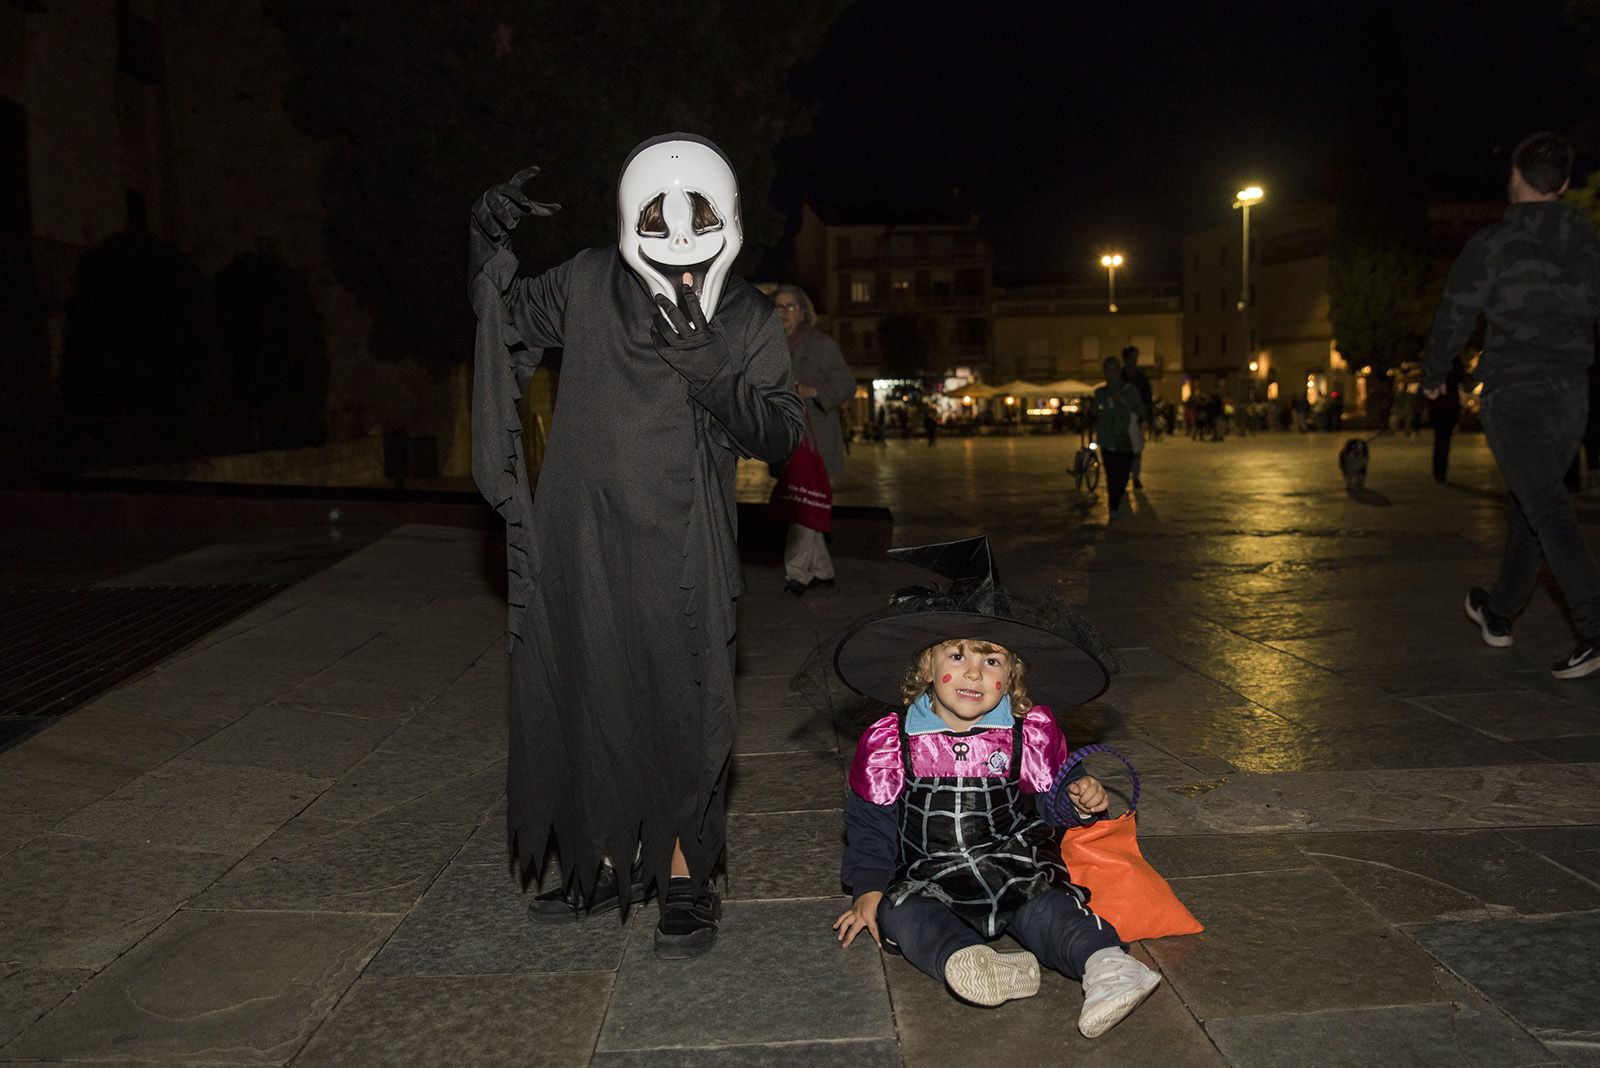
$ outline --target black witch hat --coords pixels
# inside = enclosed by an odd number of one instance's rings
[[[987,536],[888,551],[893,558],[925,568],[950,580],[948,589],[919,586],[897,590],[887,608],[873,612],[849,627],[836,643],[832,664],[839,678],[855,692],[893,706],[903,702],[899,684],[907,666],[927,647],[951,639],[985,640],[1008,649],[1027,665],[1029,691],[1045,702],[1065,708],[1092,700],[1109,686],[1108,666],[1118,666],[1115,651],[1097,630],[1062,601],[1020,603],[1003,588]]]

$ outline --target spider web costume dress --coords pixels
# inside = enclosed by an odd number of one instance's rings
[[[644,871],[664,888],[673,844],[680,839],[693,876],[707,880],[724,850],[724,784],[735,731],[734,684],[735,599],[742,589],[732,485],[739,455],[781,462],[799,439],[802,421],[784,334],[767,299],[741,279],[726,277],[709,327],[721,343],[687,355],[663,350],[653,295],[617,247],[590,249],[535,278],[519,275],[517,261],[504,242],[470,272],[470,292],[478,320],[473,409],[474,477],[507,523],[509,634],[512,690],[507,784],[509,833],[523,872],[537,871],[553,832],[566,876],[587,893],[607,853],[623,867],[639,852]],[[555,409],[536,489],[530,494],[517,401],[546,348],[564,350]]]
[[[1067,756],[1067,746],[1048,710],[1038,705],[1021,718],[1012,715],[1009,699],[979,720],[972,730],[956,734],[938,720],[923,698],[904,711],[884,717],[869,728],[860,741],[849,779],[852,792],[846,823],[853,831],[867,821],[882,826],[892,817],[898,842],[894,877],[885,890],[888,902],[897,906],[916,893],[936,899],[988,938],[998,937],[1018,907],[1054,886],[1085,902],[1084,891],[1072,884],[1059,856],[1060,829],[1051,827],[1033,811],[1032,800],[1023,795],[1047,791]],[[847,869],[871,865],[871,847],[846,860]],[[852,843],[884,839],[881,830],[876,836],[849,834]],[[846,881],[859,883],[859,875],[847,870]],[[879,867],[888,855],[880,852],[875,858]]]

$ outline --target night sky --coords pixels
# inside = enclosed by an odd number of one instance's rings
[[[1183,233],[1230,221],[1232,194],[1247,179],[1261,182],[1275,201],[1318,194],[1324,189],[1330,148],[1345,120],[1363,3],[1181,2],[1029,0],[967,6],[857,0],[832,28],[818,56],[793,77],[795,95],[818,106],[811,134],[783,145],[774,200],[796,226],[802,195],[822,204],[948,205],[956,187],[964,209],[978,213],[995,250],[997,271],[1078,271],[1084,283],[1102,277],[1096,261],[1102,248],[1114,246],[1127,254],[1126,282],[1177,283]],[[1499,153],[1536,128],[1563,129],[1600,111],[1600,88],[1581,75],[1581,38],[1562,21],[1560,0],[1493,3],[1465,0],[1418,0],[1389,6],[1406,52],[1415,146],[1422,171],[1495,196],[1504,185]]]

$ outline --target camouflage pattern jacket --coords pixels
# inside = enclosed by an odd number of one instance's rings
[[[1443,384],[1452,362],[1470,337],[1480,311],[1487,321],[1484,355],[1477,372],[1487,392],[1510,382],[1537,376],[1555,380],[1580,380],[1594,358],[1594,324],[1600,312],[1600,245],[1585,215],[1566,203],[1544,202],[1511,203],[1502,219],[1474,234],[1452,267],[1433,325],[1423,368],[1422,389],[1427,390]]]

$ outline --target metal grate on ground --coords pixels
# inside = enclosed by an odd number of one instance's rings
[[[0,590],[0,749],[15,742],[49,721],[156,662],[287,588],[287,584],[239,584],[231,585],[91,587],[72,590]]]

